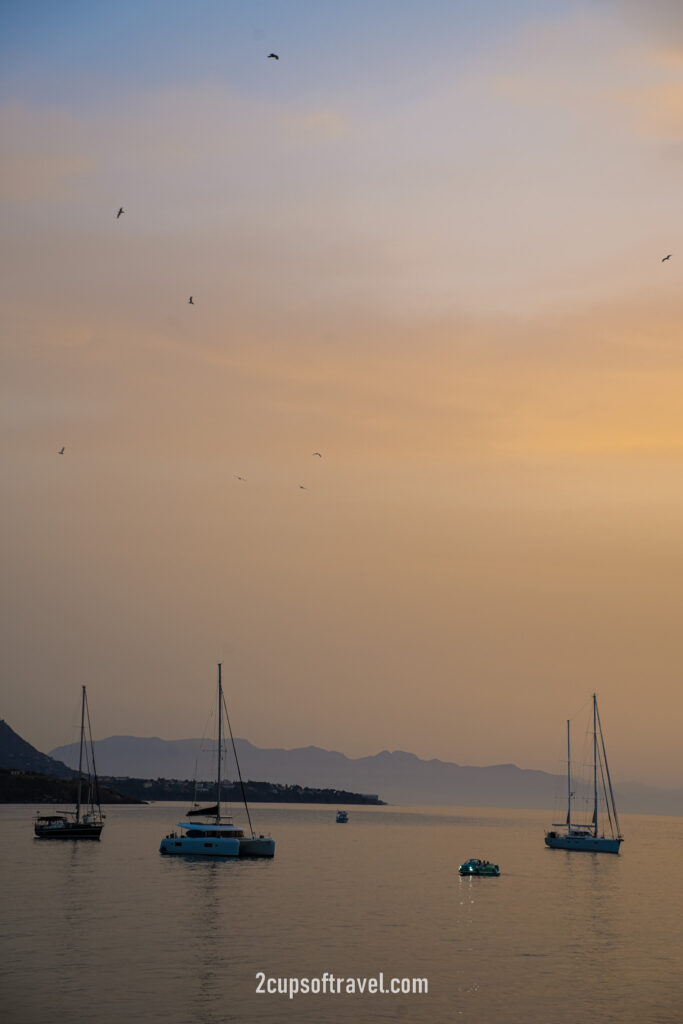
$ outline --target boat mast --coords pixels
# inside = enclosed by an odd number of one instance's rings
[[[571,759],[570,736],[570,720],[567,720],[567,761],[568,769],[567,773],[568,783],[568,801],[567,824],[567,829],[571,828],[571,799],[572,795],[571,790]]]
[[[595,692],[593,695],[593,741],[594,771],[594,803],[593,826],[594,834],[597,838],[598,832],[598,801],[597,778],[597,761],[598,757],[597,742],[597,702]]]
[[[222,749],[222,709],[223,705],[222,694],[222,664],[218,663],[218,754],[217,777],[216,817],[216,824],[220,824],[221,814],[221,771]]]
[[[87,720],[90,754],[90,761],[92,765],[92,775],[88,766],[89,784],[89,796],[90,810],[94,815],[95,803],[97,804],[98,814],[101,818],[101,801],[99,787],[99,782],[96,769],[94,744],[92,734],[92,730],[89,711],[89,706],[87,700],[87,694],[84,686],[86,716]]]
[[[82,784],[82,761],[83,755],[84,733],[85,711],[85,699],[86,689],[84,684],[82,687],[82,698],[81,719],[80,736],[79,759],[76,810],[76,824],[80,823],[81,788]]]
[[[600,739],[603,759],[607,777],[611,807],[617,838],[621,839],[621,833],[617,813],[612,784],[607,758],[603,733],[599,714],[599,710],[597,713],[597,720],[600,733]]]

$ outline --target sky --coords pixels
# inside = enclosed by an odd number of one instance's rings
[[[82,684],[87,685],[95,735],[201,736],[220,660],[235,732],[262,747],[323,746],[356,757],[394,748],[464,764],[507,763],[561,773],[566,722],[597,692],[614,777],[683,786],[681,609],[683,602],[683,210],[683,12],[676,2],[503,0],[290,0],[89,3],[5,0],[0,10],[1,425],[3,603],[0,624],[1,717],[42,751],[73,740]]]

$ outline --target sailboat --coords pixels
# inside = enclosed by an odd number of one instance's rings
[[[562,849],[612,853],[618,854],[623,837],[619,825],[596,696],[594,693],[592,698],[593,718],[593,813],[591,822],[587,824],[576,823],[572,818],[571,757],[570,724],[567,720],[567,735],[568,793],[567,817],[565,823],[554,823],[553,829],[565,826],[563,831],[547,831],[545,837],[545,846]],[[604,820],[602,831],[599,824],[598,805],[599,776],[606,810],[605,815],[611,835],[605,835]]]
[[[104,823],[100,805],[99,788],[95,766],[94,751],[87,698],[86,687],[82,685],[80,740],[77,791],[75,811],[67,814],[37,815],[34,822],[35,837],[42,839],[92,839],[99,840]],[[84,753],[87,778],[87,790],[83,800],[83,783]],[[88,728],[88,738],[86,742],[86,719]]]
[[[172,832],[161,840],[160,853],[170,855],[221,857],[258,856],[274,857],[275,843],[272,838],[262,835],[257,836],[253,830],[230,722],[223,695],[222,680],[222,665],[218,664],[218,740],[216,782],[216,799],[213,805],[203,808],[194,807],[186,816],[203,820],[176,823],[181,832]],[[244,829],[234,825],[232,817],[221,813],[221,775],[223,755],[223,716],[224,712],[228,726],[249,826],[249,835],[245,835]]]

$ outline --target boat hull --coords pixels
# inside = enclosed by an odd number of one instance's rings
[[[501,871],[497,870],[477,869],[475,870],[459,871],[459,874],[464,877],[499,877]]]
[[[275,851],[275,843],[274,839],[266,837],[253,837],[239,839],[239,855],[242,857],[274,857]]]
[[[590,852],[600,852],[618,854],[622,840],[618,838],[613,838],[589,836],[554,835],[548,834],[545,838],[545,843],[547,847],[556,849],[575,850]]]
[[[499,877],[500,873],[499,866],[489,862],[485,863],[476,858],[472,858],[459,866],[459,875],[465,876]]]
[[[77,825],[69,823],[64,826],[59,827],[49,826],[39,826],[34,826],[35,838],[55,840],[99,840],[103,825]]]
[[[162,839],[160,846],[160,853],[167,855],[218,857],[240,857],[240,839],[229,837],[193,837],[183,836],[175,837],[171,836]]]

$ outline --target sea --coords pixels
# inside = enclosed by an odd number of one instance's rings
[[[185,805],[108,806],[101,841],[57,842],[33,839],[34,806],[0,806],[1,844],[0,1019],[11,1024],[169,1024],[403,1022],[482,1024],[677,1024],[683,1023],[683,817],[623,816],[624,841],[620,855],[548,850],[542,840],[551,815],[540,811],[444,807],[348,806],[349,823],[336,824],[336,806],[256,805],[251,809],[255,830],[276,838],[276,857],[271,860],[206,860],[159,855],[159,840],[184,818]],[[498,863],[501,877],[459,877],[458,865],[472,856]]]

